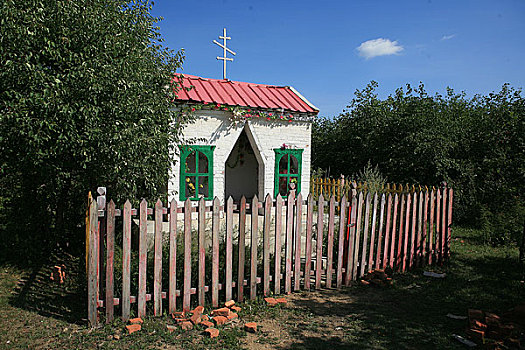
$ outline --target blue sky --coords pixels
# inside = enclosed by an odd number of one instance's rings
[[[445,93],[447,85],[458,91],[466,91],[469,96],[498,91],[505,81],[518,88],[525,86],[525,0],[385,1],[366,0],[342,1],[273,1],[239,1],[227,0],[205,1],[178,1],[156,0],[152,14],[164,17],[160,25],[166,46],[172,49],[184,48],[186,57],[183,72],[209,78],[222,79],[222,63],[215,59],[222,54],[222,49],[212,43],[226,26],[230,38],[227,46],[237,53],[232,63],[228,63],[228,79],[240,81],[277,85],[291,85],[320,109],[320,115],[330,117],[338,115],[350,102],[356,89],[362,89],[373,79],[379,83],[378,95],[383,98],[407,83],[417,86],[421,80],[430,93]]]

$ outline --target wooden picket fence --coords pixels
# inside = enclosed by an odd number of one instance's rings
[[[352,190],[349,200],[344,196],[338,202],[333,194],[326,202],[322,193],[316,201],[311,193],[305,202],[300,193],[296,199],[293,193],[285,200],[278,196],[274,201],[269,194],[262,203],[255,196],[249,204],[244,197],[236,205],[230,197],[223,207],[217,198],[211,202],[199,201],[196,207],[188,200],[181,206],[174,200],[165,208],[160,200],[150,209],[144,199],[137,210],[127,200],[122,209],[117,209],[113,201],[100,211],[95,200],[91,200],[87,214],[87,245],[88,319],[93,327],[99,320],[99,310],[105,310],[106,322],[113,322],[115,309],[119,310],[123,320],[129,320],[132,304],[136,304],[136,316],[146,316],[147,301],[153,301],[153,316],[162,315],[164,306],[169,314],[178,309],[189,310],[191,305],[204,305],[208,297],[212,307],[218,307],[220,299],[243,301],[245,296],[254,299],[258,295],[289,293],[293,291],[347,286],[373,269],[389,267],[401,272],[414,267],[445,262],[450,253],[453,190],[445,187],[436,190],[407,193],[372,194],[362,190]],[[122,247],[122,281],[120,298],[115,297],[114,271],[115,253],[115,231],[117,220],[121,220],[122,242],[118,242]],[[147,286],[147,226],[148,214],[154,218],[153,285]],[[192,213],[196,213],[198,247],[198,271],[192,271]],[[138,261],[132,261],[132,217],[138,217]],[[168,239],[169,249],[168,266],[163,266],[163,222],[166,217],[169,226]],[[137,296],[131,295],[131,263],[138,264]],[[177,240],[184,240],[183,266],[177,266]],[[211,221],[211,245],[205,238],[207,216]],[[224,269],[219,268],[219,251],[225,252]],[[177,280],[177,269],[183,269],[183,280]],[[211,279],[206,279],[206,267],[211,265]],[[169,269],[168,278],[162,278],[162,269]],[[225,232],[221,232],[221,217],[225,218]],[[192,285],[192,273],[198,274],[198,281]],[[262,237],[262,251],[258,251],[258,243]],[[247,230],[247,218],[251,218],[251,227]],[[206,257],[206,251],[211,252],[211,262]],[[233,276],[234,263],[237,269],[237,276]],[[238,253],[232,252],[236,246]],[[259,215],[263,220],[260,226]]]
[[[341,177],[337,179],[333,178],[322,178],[312,177],[310,183],[310,191],[316,200],[322,193],[325,198],[334,195],[338,201],[345,195],[349,198],[353,189],[368,191],[370,190],[369,185],[365,182],[357,182]],[[429,191],[428,187],[419,185],[388,183],[384,183],[376,190],[381,193],[413,193],[417,191]],[[432,186],[431,190],[436,190],[436,188]]]

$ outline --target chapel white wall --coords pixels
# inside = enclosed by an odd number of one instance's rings
[[[283,122],[259,118],[246,121],[248,127],[247,134],[256,153],[260,152],[259,161],[264,162],[263,166],[259,165],[260,177],[264,177],[264,184],[259,182],[259,199],[262,200],[269,192],[273,197],[274,185],[275,148],[279,148],[284,144],[291,148],[303,149],[302,159],[301,192],[305,198],[309,191],[309,186],[311,159],[311,123],[306,121]],[[194,144],[199,145],[215,145],[213,168],[214,172],[214,193],[223,203],[225,187],[225,163],[238,138],[244,127],[244,122],[233,124],[229,118],[231,112],[202,110],[197,112],[194,122],[185,126],[183,130],[185,140],[198,139]],[[178,160],[173,168],[168,185],[169,199],[179,200],[179,187],[180,165]]]

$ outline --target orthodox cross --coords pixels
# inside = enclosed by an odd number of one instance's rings
[[[233,56],[234,54],[235,57],[236,53],[226,47],[226,40],[230,40],[231,38],[232,37],[227,37],[226,32],[226,28],[223,28],[223,36],[219,36],[219,39],[223,39],[223,44],[222,44],[215,40],[212,41],[223,49],[223,57],[217,57],[217,60],[222,60],[223,62],[223,79],[226,79],[226,62],[229,61],[233,61],[233,58],[228,58],[227,56],[227,52],[230,52]]]

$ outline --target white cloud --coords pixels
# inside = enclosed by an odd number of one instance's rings
[[[361,57],[368,59],[379,56],[391,55],[400,53],[404,48],[395,41],[390,41],[389,39],[379,38],[377,39],[369,40],[362,43],[357,49]]]
[[[449,40],[455,37],[456,35],[457,34],[453,34],[449,35],[444,35],[441,39],[441,41]]]

